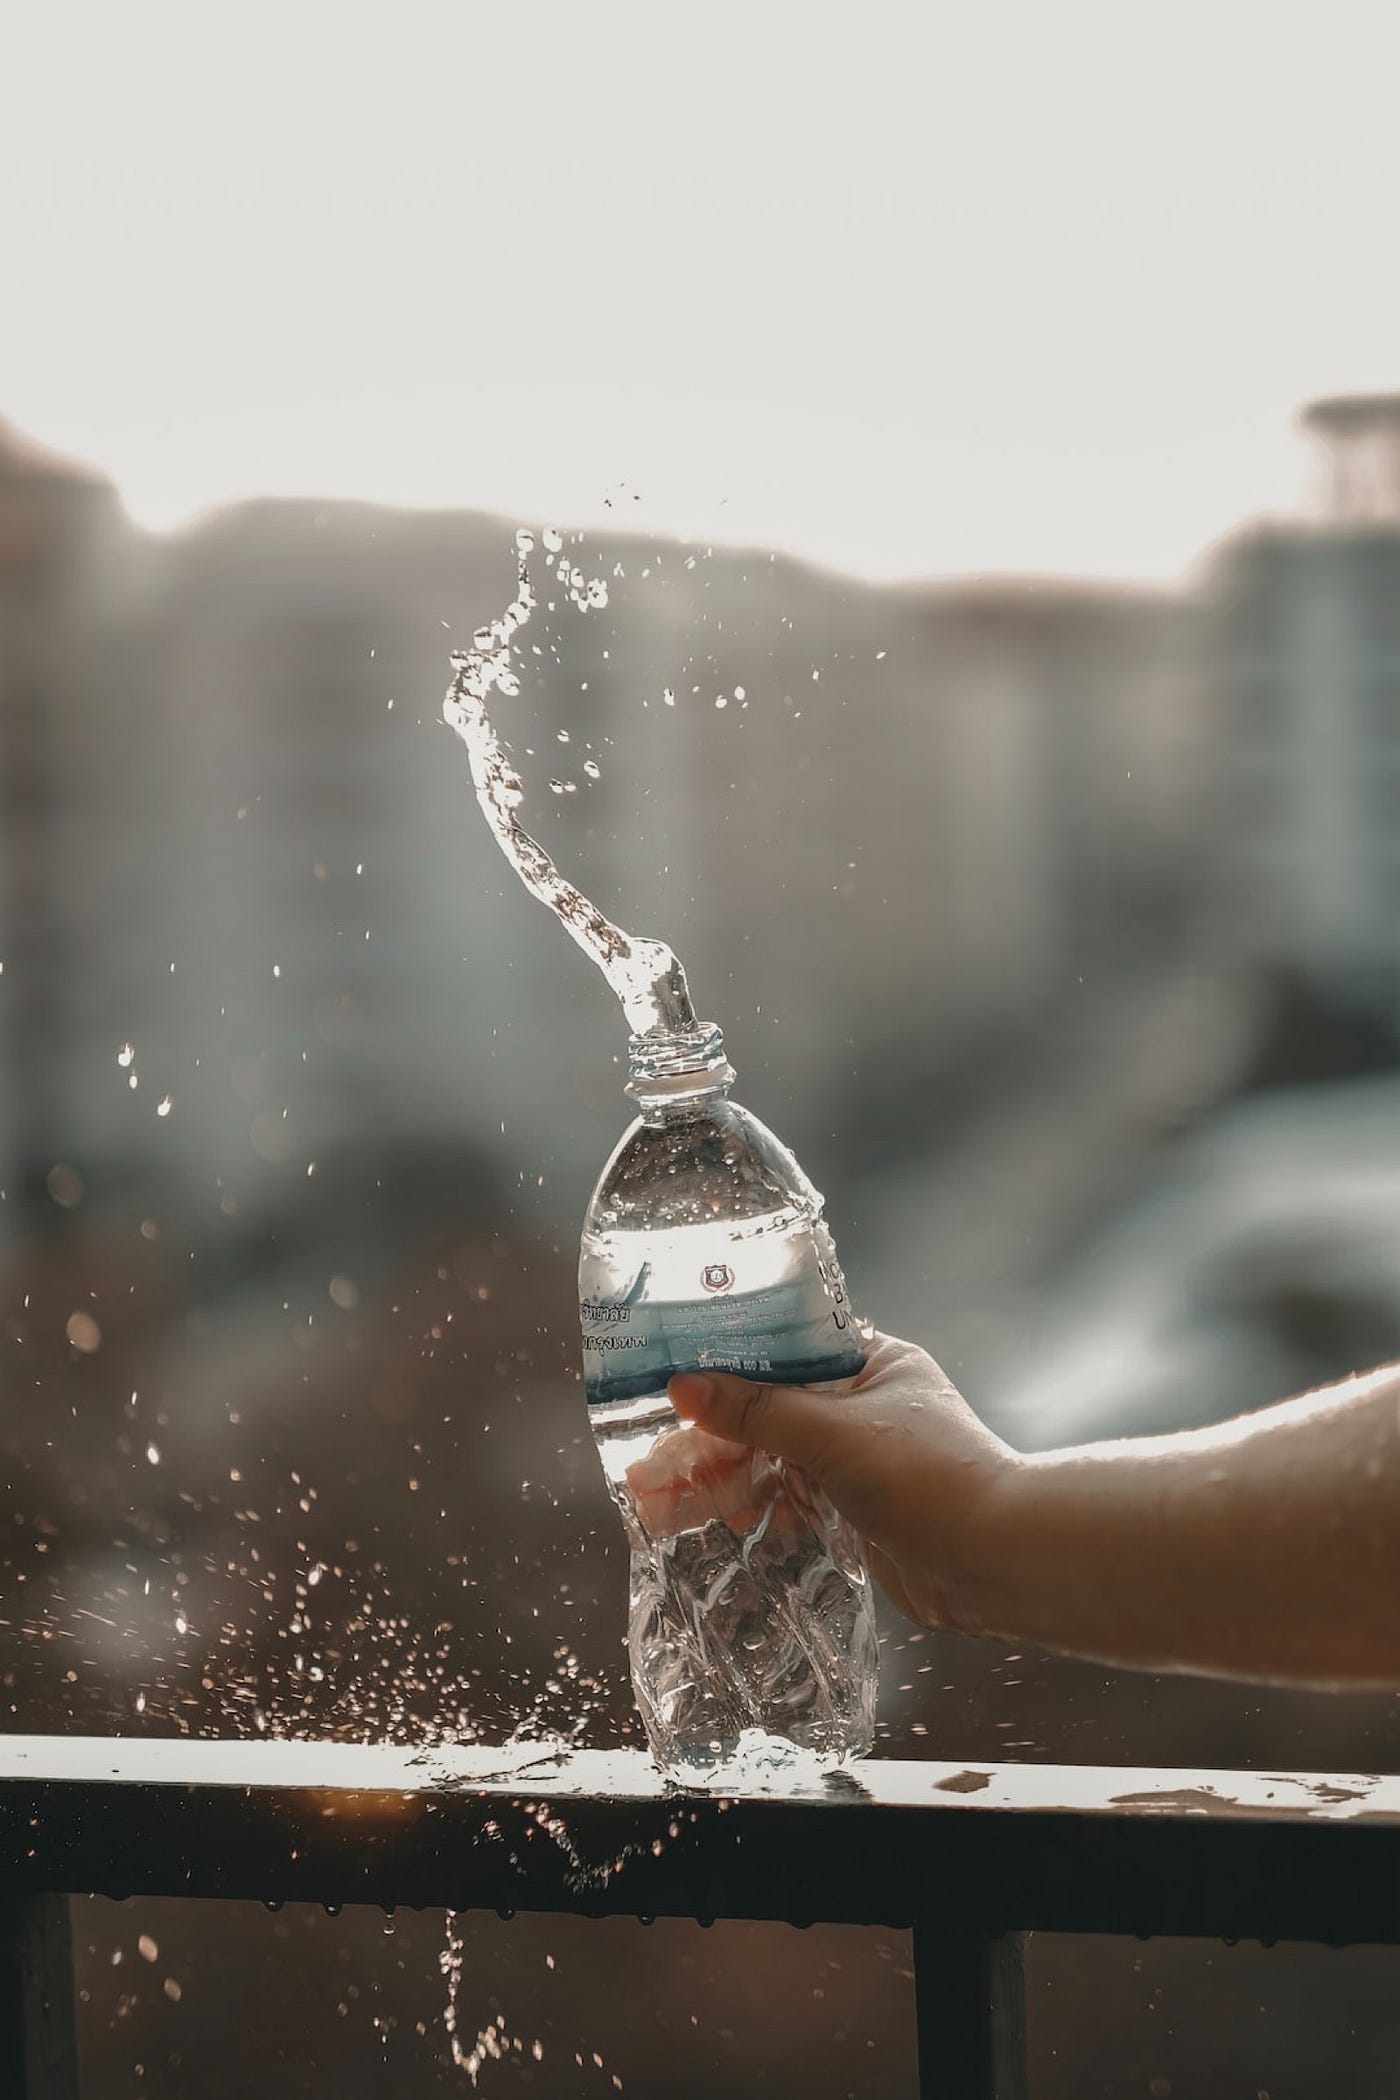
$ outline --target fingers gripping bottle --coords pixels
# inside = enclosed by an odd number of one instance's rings
[[[587,1212],[581,1246],[580,1291],[586,1397],[607,1480],[631,1541],[629,1648],[634,1692],[657,1763],[676,1780],[715,1786],[804,1752],[832,1767],[870,1747],[878,1658],[871,1585],[853,1533],[795,1468],[677,1421],[665,1388],[677,1371],[712,1368],[785,1384],[841,1379],[859,1370],[864,1354],[818,1194],[786,1147],[727,1095],[733,1080],[719,1029],[704,1025],[632,1036],[628,1090],[640,1111],[605,1167]]]

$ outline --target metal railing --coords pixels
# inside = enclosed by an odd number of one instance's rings
[[[1400,1778],[1077,1767],[866,1762],[806,1793],[717,1798],[669,1788],[641,1752],[552,1754],[542,1746],[417,1752],[388,1745],[0,1737],[0,2094],[12,2100],[78,2100],[67,1895],[212,1897],[345,1904],[879,1925],[913,1931],[919,2075],[922,2100],[1024,2100],[1027,2075],[1021,1942],[1032,1931],[1400,1944]]]

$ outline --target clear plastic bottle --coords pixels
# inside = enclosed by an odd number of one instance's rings
[[[858,1371],[864,1351],[817,1193],[788,1149],[727,1095],[733,1079],[718,1028],[704,1026],[632,1037],[628,1091],[640,1111],[605,1167],[588,1209],[581,1246],[580,1292],[586,1391],[593,1431],[632,1546],[629,1651],[636,1698],[658,1765],[687,1784],[746,1784],[768,1768],[807,1762],[833,1767],[870,1746],[879,1658],[871,1586],[853,1533],[801,1475],[777,1461],[678,1422],[665,1387],[678,1370],[716,1368],[786,1384],[834,1380]]]

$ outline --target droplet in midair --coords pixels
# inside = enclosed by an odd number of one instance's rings
[[[562,535],[556,528],[546,527],[542,534],[543,543],[546,549],[553,553],[557,553],[562,549],[563,543]]]
[[[134,1059],[134,1047],[130,1042],[126,1042],[119,1049],[117,1053],[117,1062],[121,1068],[126,1069],[130,1067]]]
[[[517,551],[523,558],[534,552],[535,544],[535,537],[533,532],[527,528],[519,528],[515,536],[515,543]]]
[[[583,772],[591,779],[596,780],[601,777],[601,769],[597,762],[591,759],[586,759],[583,765]]]
[[[70,1345],[82,1354],[94,1354],[101,1345],[101,1329],[95,1318],[85,1311],[79,1310],[70,1315],[66,1323],[65,1334]]]

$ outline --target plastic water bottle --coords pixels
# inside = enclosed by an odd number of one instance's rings
[[[727,1095],[734,1078],[717,1027],[632,1036],[628,1090],[640,1112],[605,1167],[589,1206],[581,1244],[580,1290],[585,1386],[593,1431],[632,1546],[629,1649],[635,1697],[658,1765],[685,1784],[742,1785],[790,1765],[837,1766],[872,1741],[878,1652],[870,1581],[852,1531],[794,1468],[678,1421],[665,1390],[675,1372],[711,1368],[786,1384],[840,1379],[860,1369],[864,1349],[817,1193],[788,1149]]]

